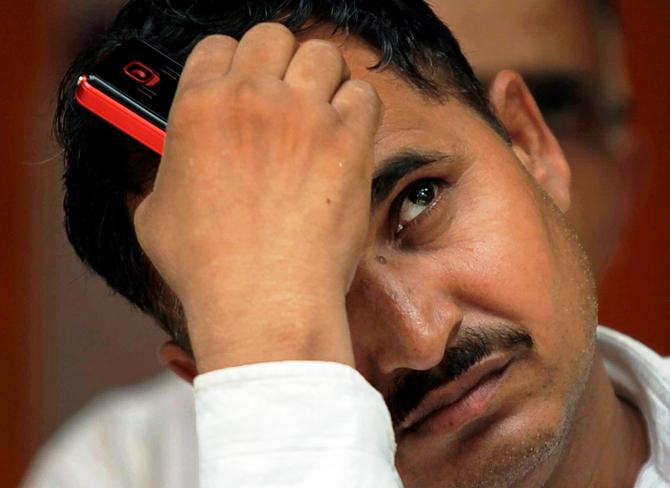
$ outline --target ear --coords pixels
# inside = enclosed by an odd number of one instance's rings
[[[496,74],[489,87],[489,99],[500,120],[507,130],[512,142],[514,152],[531,175],[552,199],[559,209],[565,213],[570,205],[570,168],[556,139],[548,127],[534,99],[520,75],[513,71],[505,70]]]
[[[159,351],[159,358],[162,364],[168,369],[187,382],[192,383],[194,379],[198,374],[194,359],[185,351],[173,341],[169,341],[162,345]]]

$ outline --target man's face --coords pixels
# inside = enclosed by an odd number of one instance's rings
[[[486,85],[500,69],[511,68],[520,72],[526,80],[549,124],[561,143],[573,173],[572,206],[567,216],[581,237],[597,278],[601,278],[614,248],[629,208],[632,179],[626,132],[619,129],[629,96],[625,76],[618,27],[614,20],[598,19],[585,1],[579,0],[482,0],[475,2],[464,0],[435,0],[430,3],[436,13],[453,31],[476,72]]]
[[[342,45],[354,78],[365,79],[376,87],[385,105],[385,114],[374,148],[379,173],[390,159],[396,159],[395,174],[407,173],[398,179],[388,177],[377,193],[368,244],[346,300],[357,368],[387,399],[395,422],[398,446],[397,465],[406,486],[428,488],[434,486],[498,486],[522,486],[514,482],[538,465],[532,480],[542,479],[559,456],[588,376],[593,353],[593,333],[596,315],[593,285],[578,244],[563,219],[561,212],[521,163],[533,164],[521,145],[511,148],[468,107],[452,98],[442,105],[425,97],[390,72],[369,72],[376,59],[372,52],[352,39]],[[444,372],[440,361],[458,344],[463,370],[483,355],[493,366],[471,396],[456,394],[462,400],[406,430],[412,410],[430,389],[461,371]],[[435,162],[419,165],[415,163],[423,158]],[[477,356],[478,343],[485,352]]]

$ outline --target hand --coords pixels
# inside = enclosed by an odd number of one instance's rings
[[[313,359],[337,361],[354,365],[344,299],[364,246],[368,230],[374,136],[383,110],[375,90],[368,83],[349,79],[349,70],[339,49],[332,43],[315,39],[299,44],[291,32],[282,25],[266,23],[255,26],[238,42],[226,36],[210,36],[199,43],[188,57],[169,117],[165,149],[152,191],[137,208],[134,219],[138,240],[156,269],[182,302],[199,372],[235,365],[285,359]]]

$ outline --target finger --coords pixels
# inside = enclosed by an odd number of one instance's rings
[[[254,26],[241,38],[232,63],[231,70],[248,74],[263,74],[281,79],[284,75],[291,59],[299,45],[292,32],[286,27],[278,23],[262,23]]]
[[[231,37],[222,35],[211,35],[198,42],[188,57],[181,75],[175,98],[186,88],[212,80],[224,76],[228,73],[234,54],[238,44],[236,40]]]
[[[364,135],[370,138],[374,137],[381,123],[383,115],[383,104],[377,92],[373,86],[366,82],[361,80],[347,80],[341,86],[332,99],[331,104],[339,114],[344,124],[348,126],[353,131]]]
[[[334,44],[328,41],[313,39],[300,45],[290,63],[283,80],[290,86],[300,90],[312,97],[329,103],[342,83],[350,77],[350,72],[339,48]]]

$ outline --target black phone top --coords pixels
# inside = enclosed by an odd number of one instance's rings
[[[125,42],[102,58],[87,75],[90,84],[116,101],[142,116],[156,126],[164,130],[167,125],[168,114],[172,103],[183,66],[141,40],[132,39]]]

